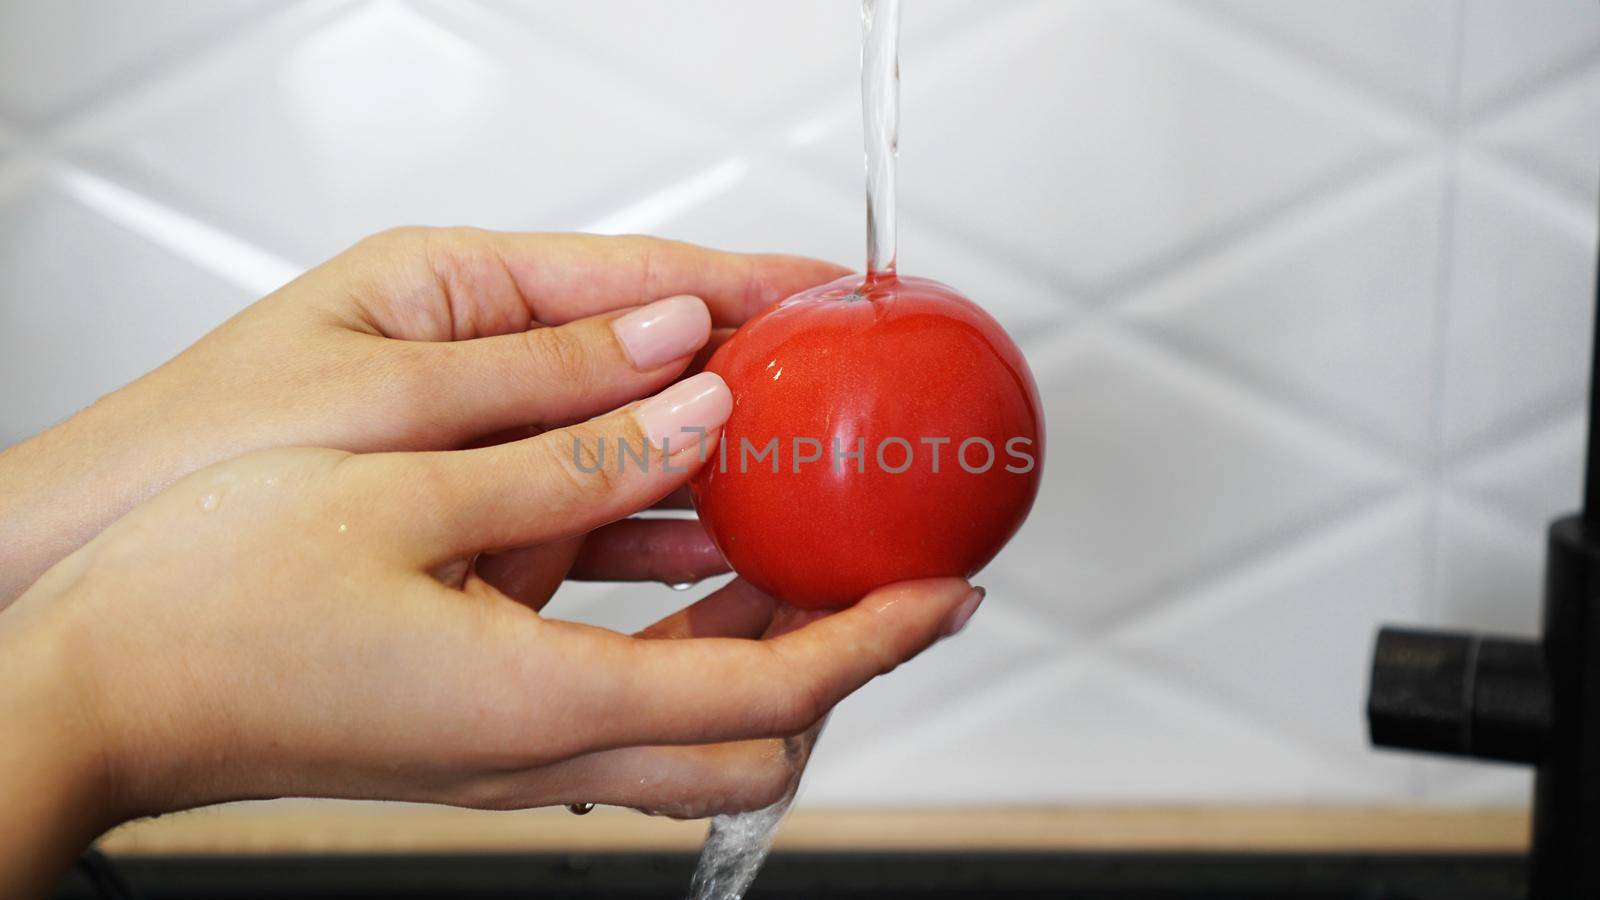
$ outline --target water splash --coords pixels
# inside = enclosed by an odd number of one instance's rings
[[[790,776],[786,790],[778,801],[763,809],[738,814],[717,816],[713,818],[690,885],[690,900],[741,900],[755,879],[768,855],[778,827],[793,804],[810,755],[825,720],[799,736],[785,740],[784,749]]]

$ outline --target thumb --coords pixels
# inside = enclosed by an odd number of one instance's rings
[[[593,420],[519,441],[472,450],[390,454],[352,458],[370,486],[363,496],[381,494],[392,499],[395,485],[406,485],[404,509],[395,508],[394,532],[407,552],[428,565],[482,551],[527,546],[579,535],[647,507],[686,482],[719,440],[720,429],[733,407],[728,386],[715,373],[702,373],[674,384],[655,396]]]
[[[527,331],[454,342],[417,343],[411,346],[434,381],[428,393],[433,421],[458,422],[476,434],[530,424],[549,426],[583,420],[662,388],[681,373],[711,335],[711,316],[701,298],[678,294],[631,310],[605,313],[557,326],[540,326]]]

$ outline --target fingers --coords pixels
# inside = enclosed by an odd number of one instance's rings
[[[563,580],[618,581],[654,581],[673,585],[690,584],[727,571],[727,566],[698,521],[677,519],[626,519],[602,527],[583,537],[479,556],[474,567],[477,576],[516,601],[537,610],[542,609]]]
[[[743,641],[714,638],[670,641],[628,640],[601,631],[551,622],[551,628],[573,628],[572,639],[583,643],[584,669],[591,673],[597,691],[592,706],[608,712],[587,737],[605,747],[645,744],[687,744],[792,734],[803,730],[868,680],[889,671],[964,624],[983,597],[963,580],[946,578],[902,583],[874,591],[854,607],[829,615],[768,641]]]
[[[697,297],[679,294],[624,312],[593,316],[556,327],[539,327],[515,333],[447,343],[416,343],[409,348],[431,375],[427,399],[436,420],[451,421],[479,433],[530,424],[557,425],[582,420],[658,390],[682,372],[711,336],[711,320],[705,304]]]
[[[711,357],[732,335],[736,329],[729,327],[714,327],[707,342],[694,355],[685,370],[690,375],[704,370]]]
[[[675,585],[687,585],[729,571],[727,564],[697,519],[627,519],[604,526],[588,535],[568,577],[583,580],[624,581],[655,581]]]
[[[626,807],[677,818],[692,818],[764,808],[782,797],[794,775],[781,740],[772,739],[687,747],[631,747],[595,752],[528,771],[494,776],[472,787],[463,798],[455,794],[442,799],[479,807],[514,809],[577,803],[594,803]]]
[[[716,374],[703,373],[677,383],[652,398],[582,424],[550,431],[526,440],[463,451],[355,457],[353,477],[366,480],[353,491],[392,511],[397,548],[429,566],[464,554],[531,545],[578,535],[647,507],[685,483],[701,462],[701,447],[712,448],[733,404],[727,387]],[[395,501],[396,484],[408,491],[403,503]]]
[[[489,232],[476,228],[394,228],[363,241],[328,268],[353,284],[351,292],[372,330],[391,338],[430,341],[461,340],[523,331],[536,324],[556,325],[681,294],[703,297],[719,325],[738,325],[756,311],[802,290],[849,274],[846,268],[822,261],[777,254],[738,254],[649,237]]]
[[[676,489],[655,503],[652,508],[660,510],[685,510],[693,508],[692,496],[688,487],[684,486]]]
[[[767,634],[781,605],[769,596],[741,579],[736,579],[717,591],[653,624],[638,633],[636,637],[644,639],[672,640],[707,637],[756,638]]]
[[[582,546],[583,538],[575,537],[501,553],[480,555],[473,564],[473,572],[477,577],[508,597],[537,611],[542,610],[565,579]]]
[[[449,449],[472,449],[493,446],[536,436],[547,429],[531,424],[520,424],[515,426],[492,431],[488,433],[476,434],[462,441],[459,446]]]
[[[832,614],[833,610],[821,609],[803,609],[784,604],[779,604],[762,638],[775,638],[798,630],[813,622]]]
[[[555,324],[676,294],[692,294],[704,299],[716,324],[736,326],[756,312],[799,291],[849,274],[849,270],[832,263],[780,254],[739,254],[709,249],[686,243],[639,236],[604,237],[594,235],[485,233],[521,295],[538,321]]]
[[[482,418],[464,421],[472,433],[460,443],[462,447],[481,447],[521,439],[535,435],[550,427],[568,424],[615,407],[648,391],[644,390],[628,393],[609,405],[598,403],[583,404],[577,403],[566,405],[562,411],[541,410],[537,405],[526,405],[525,395],[509,395],[501,400],[499,388],[491,386],[467,399],[470,404],[490,397],[489,407],[493,417],[503,419],[509,416],[517,420],[511,425],[482,434],[485,424]],[[708,339],[683,367],[678,367],[676,361],[665,369],[677,368],[677,378],[686,378],[703,371],[711,356],[732,334],[735,329],[728,327],[713,327]],[[659,509],[689,509],[693,506],[686,488],[674,492],[657,505]],[[454,408],[443,408],[435,415],[448,418],[465,419],[460,413],[460,401]],[[506,408],[517,410],[501,415],[493,411]],[[473,341],[459,347],[478,346],[481,342]],[[424,345],[430,354],[435,345]],[[552,402],[549,406],[563,406]]]

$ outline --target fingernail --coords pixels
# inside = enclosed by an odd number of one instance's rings
[[[636,408],[635,415],[653,447],[659,449],[668,441],[668,456],[697,445],[706,433],[721,426],[727,420],[732,408],[731,394],[720,376],[710,372],[703,372],[673,385]]]
[[[986,596],[986,588],[976,586],[949,616],[941,633],[941,638],[948,638],[960,632],[971,618]]]
[[[641,371],[647,371],[670,361],[690,355],[703,346],[710,334],[711,319],[704,302],[696,296],[679,295],[657,301],[612,320],[613,330],[634,367]]]

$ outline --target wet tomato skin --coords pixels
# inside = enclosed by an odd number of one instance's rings
[[[706,367],[725,378],[735,402],[717,448],[690,483],[700,519],[733,569],[746,580],[796,607],[847,607],[878,586],[902,580],[939,576],[971,577],[993,558],[1022,524],[1036,496],[1043,462],[1044,428],[1036,386],[1021,353],[999,324],[964,296],[936,281],[905,276],[868,282],[858,274],[793,296],[751,319],[714,353]]]

